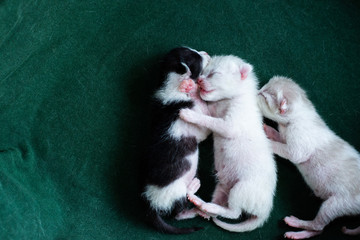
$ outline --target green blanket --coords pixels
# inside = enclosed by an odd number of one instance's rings
[[[218,228],[211,222],[198,218],[182,222],[170,221],[175,226],[203,226],[203,230],[187,236],[174,236],[158,233],[144,223],[143,213],[139,207],[138,184],[140,158],[149,130],[147,124],[152,115],[148,107],[150,96],[154,90],[159,58],[171,48],[183,45],[206,51],[211,55],[233,54],[245,59],[255,66],[255,70],[262,86],[272,75],[284,75],[292,78],[305,88],[320,114],[334,131],[360,150],[360,83],[360,7],[357,1],[289,1],[271,0],[239,1],[235,0],[219,1],[199,0],[167,1],[91,0],[85,1],[73,0],[55,1],[33,0],[0,0],[0,239],[176,239],[277,239],[290,229],[281,221],[286,215],[294,215],[304,219],[313,219],[321,202],[311,192],[294,166],[286,160],[277,158],[278,182],[274,208],[268,222],[261,228],[249,233],[231,233]],[[202,185],[199,195],[208,201],[214,188],[212,139],[201,144],[199,175]],[[356,239],[342,235],[340,230],[343,225],[354,227],[360,225],[360,218],[348,217],[333,221],[317,239]]]

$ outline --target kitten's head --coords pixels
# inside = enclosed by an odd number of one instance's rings
[[[180,84],[185,80],[190,78],[196,81],[196,80],[209,61],[211,57],[205,52],[199,52],[193,49],[188,48],[184,47],[179,47],[173,49],[165,55],[161,63],[161,81],[159,84],[159,89],[155,92],[155,97],[161,100],[165,105],[169,102],[176,101],[188,101],[192,98],[185,93],[179,90]]]
[[[161,66],[162,76],[165,80],[169,73],[176,73],[180,75],[184,74],[188,72],[190,73],[190,79],[196,80],[199,76],[201,72],[205,67],[209,63],[210,57],[206,52],[202,51],[199,52],[193,49],[185,47],[178,47],[169,51],[164,57],[161,62]]]
[[[198,81],[200,88],[200,95],[203,100],[208,101],[218,101],[224,99],[230,99],[235,97],[241,94],[244,87],[245,82],[250,81],[249,76],[252,73],[253,67],[239,58],[234,56],[214,56],[211,60],[207,67],[204,70]]]
[[[286,124],[292,119],[296,117],[296,114],[302,112],[301,108],[306,107],[313,107],[311,103],[308,99],[304,90],[297,84],[289,78],[284,77],[280,76],[275,76],[270,79],[268,83],[261,88],[258,94],[258,104],[264,116],[282,124]]]

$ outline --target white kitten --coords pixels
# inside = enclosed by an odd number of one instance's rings
[[[188,194],[188,198],[199,208],[197,213],[203,216],[212,216],[215,223],[222,228],[230,231],[239,232],[250,231],[261,226],[269,217],[273,204],[273,198],[276,186],[276,168],[271,149],[270,142],[266,137],[262,127],[262,117],[257,105],[257,79],[251,65],[234,56],[218,56],[213,58],[204,70],[202,78],[198,79],[200,89],[200,95],[203,100],[209,101],[208,105],[212,116],[206,116],[188,109],[182,109],[179,116],[189,122],[206,127],[213,131],[214,141],[215,168],[218,182],[215,189],[211,203],[207,203],[193,194]],[[249,214],[250,218],[237,224],[231,224],[220,221],[216,216],[233,219],[238,219],[242,212]]]
[[[325,226],[334,219],[341,216],[360,214],[360,155],[355,149],[329,129],[307,97],[305,91],[289,78],[275,76],[259,91],[258,102],[265,116],[279,123],[279,132],[268,126],[263,126],[269,138],[273,140],[272,145],[274,152],[281,157],[288,159],[296,165],[307,183],[317,196],[325,200],[322,204],[318,213],[313,221],[304,221],[292,216],[283,220],[290,226],[306,230],[301,232],[286,232],[285,237],[293,239],[301,239],[311,237],[320,234]],[[360,233],[360,227],[354,230],[343,227],[343,233],[355,235]]]

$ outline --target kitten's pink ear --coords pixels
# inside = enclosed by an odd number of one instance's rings
[[[246,63],[242,65],[240,69],[241,77],[242,80],[245,80],[250,72],[252,71],[253,67],[249,64]]]
[[[287,99],[285,98],[283,98],[280,103],[280,108],[279,106],[280,114],[283,115],[287,112],[288,108]]]

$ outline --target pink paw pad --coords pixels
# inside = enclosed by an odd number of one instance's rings
[[[179,87],[179,91],[181,92],[188,93],[193,89],[194,89],[195,85],[195,82],[194,81],[190,79],[187,79],[182,81]]]

